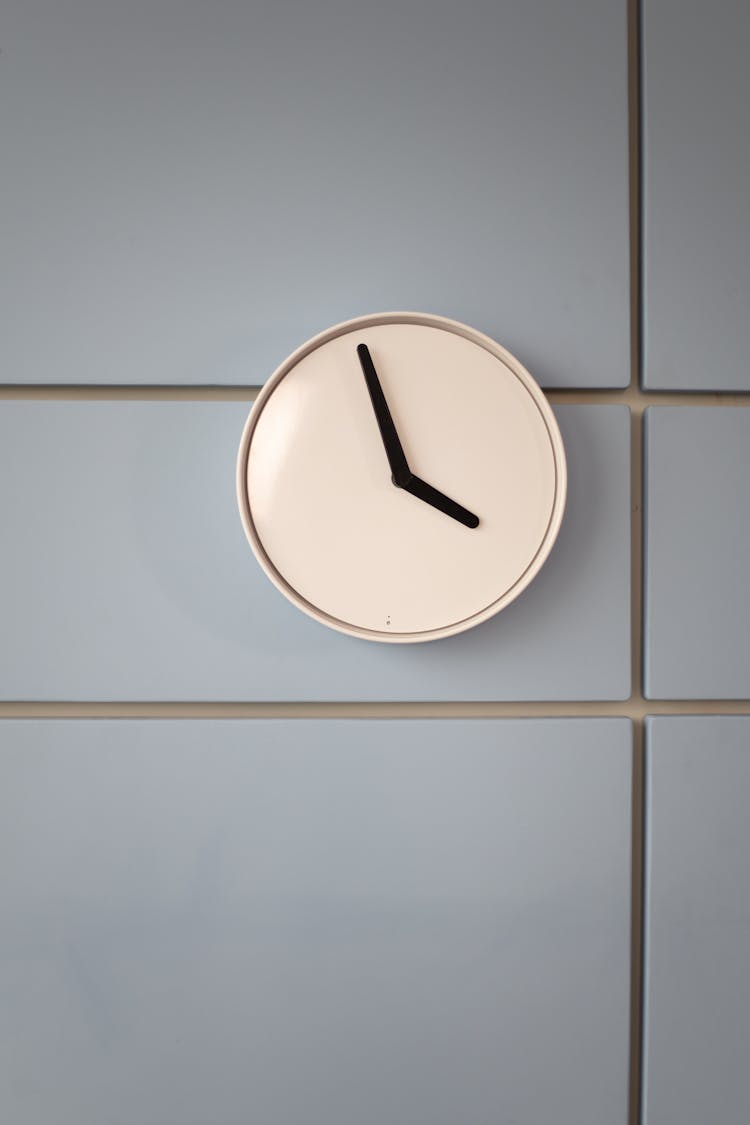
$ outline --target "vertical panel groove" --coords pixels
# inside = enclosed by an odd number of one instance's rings
[[[642,382],[643,335],[642,161],[641,8],[642,0],[628,0],[629,194],[630,226],[631,394],[639,399]],[[632,824],[631,973],[629,1123],[639,1125],[642,1116],[643,1040],[644,922],[643,877],[644,833],[644,723],[641,718],[633,723]],[[643,403],[638,401],[639,408],[631,412],[631,487],[632,521],[631,534],[632,696],[643,704]]]

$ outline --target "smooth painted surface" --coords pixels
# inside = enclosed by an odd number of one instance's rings
[[[0,1034],[4,1118],[16,1125],[132,1122],[237,1125],[353,1125],[533,1122],[537,1125],[626,1125],[628,1076],[631,730],[625,720],[450,721],[54,721],[0,723],[0,886],[4,916],[0,934]]]
[[[726,1125],[745,1125],[750,1118],[750,1082],[747,1047],[750,1037],[750,881],[747,858],[750,847],[750,822],[746,811],[750,786],[750,717],[658,717],[647,720],[647,850],[645,1034],[645,1125],[704,1125],[708,1120]]]
[[[300,613],[270,583],[248,547],[237,509],[234,486],[235,456],[249,404],[196,402],[5,401],[0,412],[0,513],[4,543],[0,558],[0,689],[4,698],[23,700],[426,700],[626,698],[630,692],[629,537],[630,533],[629,412],[625,407],[571,406],[555,408],[568,454],[569,488],[567,513],[551,557],[528,591],[497,617],[460,636],[417,646],[383,646],[337,634]]]
[[[750,133],[747,127],[747,106],[750,99],[750,72],[747,65],[747,45],[750,34],[750,8],[737,0],[715,0],[711,3],[679,0],[644,0],[642,18],[643,56],[643,161],[645,387],[665,390],[750,391],[750,367],[747,343],[747,324],[750,301]]]
[[[537,0],[496,5],[482,0],[382,0],[377,5],[338,0],[158,0],[6,0],[3,4],[0,121],[3,144],[3,201],[0,216],[3,383],[260,384],[305,339],[349,317],[404,307],[457,318],[493,336],[515,353],[545,386],[623,386],[629,378],[627,7],[621,0]]]
[[[272,582],[304,612],[347,634],[386,642],[431,641],[475,626],[513,600],[531,582],[552,550],[564,510],[566,486],[565,456],[557,424],[547,400],[517,360],[487,338],[453,321],[405,316],[386,322],[350,321],[330,336],[318,337],[262,390],[250,413],[238,456],[238,504],[250,545]],[[394,483],[402,468],[465,509],[474,526],[469,526]],[[357,350],[363,346],[404,461],[392,466]],[[461,395],[456,394],[456,375],[461,379]]]
[[[750,410],[726,407],[654,407],[646,412],[645,692],[649,698],[691,699],[750,698],[750,601],[747,594],[750,569]]]

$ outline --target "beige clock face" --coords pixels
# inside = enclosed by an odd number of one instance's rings
[[[556,421],[541,391],[520,364],[495,342],[465,326],[439,317],[402,313],[367,317],[332,328],[297,351],[268,381],[251,410],[240,447],[237,484],[240,509],[249,541],[268,576],[298,607],[333,628],[370,639],[399,642],[431,640],[467,629],[502,609],[528,585],[549,554],[562,519],[566,482],[564,453]],[[479,520],[474,528],[413,492],[396,486],[358,349],[365,344],[412,475]]]

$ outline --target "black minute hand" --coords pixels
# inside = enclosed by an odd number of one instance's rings
[[[392,474],[393,483],[400,487],[405,487],[407,480],[412,476],[377,374],[367,344],[358,344],[357,351]]]

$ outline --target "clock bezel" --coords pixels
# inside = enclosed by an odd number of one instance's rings
[[[246,536],[260,566],[277,589],[300,610],[320,623],[346,635],[384,643],[420,643],[454,636],[488,620],[510,604],[525,590],[547,561],[558,535],[564,514],[567,491],[567,466],[563,442],[555,416],[539,385],[518,359],[490,337],[460,322],[433,314],[400,311],[369,314],[336,324],[313,337],[294,351],[271,375],[254,400],[243,429],[236,464],[236,487],[239,510]],[[552,450],[555,476],[553,504],[547,528],[532,561],[512,585],[498,598],[487,606],[466,618],[437,628],[415,632],[394,632],[369,629],[334,617],[307,600],[287,581],[266,552],[253,520],[247,480],[247,469],[252,435],[265,405],[280,383],[307,355],[342,335],[387,324],[412,324],[452,332],[478,345],[500,360],[521,382],[537,407],[548,433]]]

